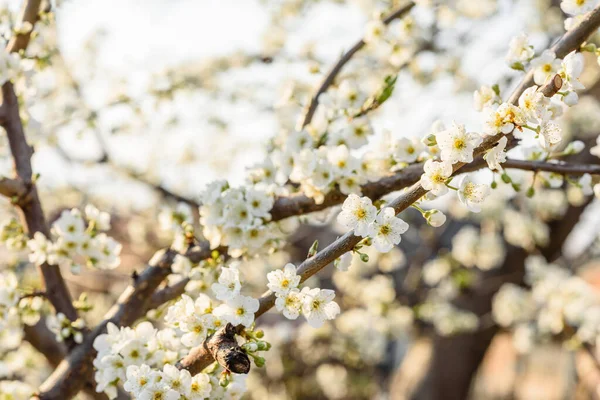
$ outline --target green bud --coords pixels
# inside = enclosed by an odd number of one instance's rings
[[[262,330],[258,330],[254,332],[255,337],[260,339],[260,338],[264,337],[264,331]]]
[[[265,351],[267,348],[267,342],[263,341],[257,341],[256,343],[257,347],[257,351]]]
[[[245,350],[248,352],[255,352],[259,350],[259,348],[258,343],[254,342],[247,342],[242,346],[244,350]]]
[[[535,189],[533,187],[529,187],[526,193],[526,195],[528,198],[532,198],[535,194]]]
[[[501,176],[502,181],[505,183],[511,183],[512,181],[512,180],[509,175],[505,174],[507,173],[505,171]]]
[[[226,371],[224,371],[221,375],[221,376],[219,380],[219,385],[223,387],[227,387],[229,385],[230,381],[230,373]]]
[[[397,76],[387,76],[385,79],[385,84],[382,90],[379,94],[376,99],[376,103],[379,105],[383,104],[392,94],[394,89],[397,78]]]
[[[422,140],[422,143],[429,147],[437,145],[437,142],[436,137],[434,134],[430,134]]]
[[[265,359],[262,357],[254,357],[254,362],[256,366],[257,367],[262,368],[260,367],[264,367],[265,363]]]
[[[591,52],[595,53],[597,50],[597,48],[595,44],[593,43],[586,43],[586,44],[581,46],[581,51],[590,52]]]
[[[498,84],[494,84],[492,87],[492,89],[498,97],[499,95],[500,97],[500,91],[499,86]]]
[[[512,187],[516,192],[519,192],[520,190],[520,184],[514,183],[513,182]]]
[[[360,257],[361,261],[367,263],[369,260],[369,256],[367,254],[363,253],[359,253],[360,255]]]
[[[524,65],[523,64],[519,62],[515,62],[510,66],[511,68],[516,70],[525,71]]]
[[[318,248],[319,244],[318,240],[315,240],[308,251],[307,258],[313,257],[318,252]]]
[[[491,184],[491,188],[494,189],[498,188],[497,187],[497,182],[495,181],[494,180]]]

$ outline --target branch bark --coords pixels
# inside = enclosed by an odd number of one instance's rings
[[[553,163],[537,161],[529,161],[509,159],[503,164],[504,168],[513,169],[517,169],[536,172],[542,171],[555,173],[565,175],[577,176],[586,174],[596,175],[600,175],[600,165],[592,164]]]

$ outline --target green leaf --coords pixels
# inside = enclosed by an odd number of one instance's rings
[[[516,70],[525,71],[525,69],[522,63],[518,62],[515,62],[510,66],[511,68]]]
[[[492,87],[492,89],[498,97],[499,95],[500,97],[500,89],[498,84],[494,84]]]

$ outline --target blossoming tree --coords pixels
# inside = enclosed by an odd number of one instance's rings
[[[594,239],[574,256],[562,250],[576,236],[580,217],[594,221],[595,197],[600,197],[599,74],[595,35],[600,25],[600,6],[596,0],[570,0],[534,6],[538,24],[500,46],[505,56],[502,73],[473,92],[462,70],[461,53],[468,23],[482,30],[504,6],[493,1],[371,1],[365,6],[369,18],[358,41],[330,67],[306,53],[304,61],[320,83],[294,81],[272,113],[278,113],[280,128],[272,132],[260,163],[248,165],[240,184],[221,179],[181,192],[135,168],[116,162],[107,137],[146,129],[145,123],[158,108],[175,107],[181,91],[225,91],[210,81],[229,68],[239,68],[239,53],[199,72],[175,68],[157,77],[142,98],[122,92],[99,108],[86,103],[84,80],[75,77],[56,39],[56,20],[63,6],[40,0],[24,0],[20,12],[3,9],[5,48],[0,57],[0,123],[6,134],[5,158],[12,166],[1,180],[3,264],[0,275],[0,398],[70,399],[75,397],[157,399],[308,398],[371,398],[388,394],[395,398],[442,399],[485,398],[471,387],[494,338],[509,334],[517,354],[527,354],[544,342],[560,343],[569,354],[582,354],[600,367],[596,344],[600,334],[600,299],[593,283],[582,274],[583,266],[596,258]],[[102,167],[148,189],[158,200],[144,211],[117,209],[117,200],[100,196],[90,188],[69,187],[81,196],[74,206],[60,190],[44,184],[46,173],[31,144],[51,147],[69,166]],[[417,91],[440,81],[473,95],[476,121],[462,121],[463,114],[432,122],[431,130],[410,132],[410,125],[387,134],[376,125],[399,92]],[[273,5],[271,47],[260,57],[245,55],[241,68],[285,58],[282,43],[286,20],[307,11],[313,1],[289,0]],[[88,158],[64,147],[53,131],[66,124],[82,124],[84,134],[92,137],[100,156]],[[103,116],[122,106],[128,120],[107,127]],[[411,355],[425,341],[431,355],[415,363]],[[131,263],[149,248],[153,254],[144,268]],[[579,377],[591,397],[600,382]],[[91,283],[102,278],[109,282],[98,290]],[[410,349],[404,358],[394,350],[407,345]],[[146,226],[153,238],[144,238],[139,226]],[[599,234],[587,226],[588,238]],[[420,380],[409,373],[419,369]]]

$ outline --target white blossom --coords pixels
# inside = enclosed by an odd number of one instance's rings
[[[436,140],[441,152],[440,154],[441,160],[453,164],[459,162],[472,162],[474,149],[482,142],[482,138],[479,134],[471,132],[466,132],[464,125],[453,123],[451,128],[441,132],[436,133]]]
[[[356,236],[361,236],[365,237],[368,233],[369,225],[374,221],[377,211],[376,207],[372,205],[371,199],[367,197],[360,197],[354,194],[352,194],[347,197],[342,206],[342,212],[337,216],[337,221],[348,229],[353,229]]]
[[[526,119],[522,111],[517,107],[509,103],[502,103],[497,109],[487,108],[485,111],[486,118],[484,124],[484,133],[488,135],[495,135],[500,133],[507,134],[513,131],[515,125],[520,126],[525,125]]]
[[[394,149],[393,154],[394,158],[397,162],[406,163],[414,163],[422,152],[425,151],[425,147],[420,141],[415,138],[411,138],[413,139],[403,137],[397,141],[394,145]]]
[[[506,60],[507,64],[511,67],[517,63],[522,64],[530,60],[534,55],[534,51],[533,47],[529,43],[527,34],[522,33],[512,39],[510,43],[509,50],[506,56]]]
[[[567,14],[572,15],[577,15],[584,14],[590,11],[598,4],[598,0],[562,0],[560,4],[561,9]]]
[[[299,290],[294,288],[284,294],[278,295],[275,301],[275,306],[278,311],[282,312],[284,316],[288,319],[294,320],[298,317],[300,312],[302,309],[304,296]]]
[[[561,65],[561,60],[557,59],[555,53],[550,50],[545,50],[541,55],[535,58],[531,62],[531,66],[534,72],[534,81],[536,85],[544,85],[549,78],[553,76],[558,72]]]
[[[459,181],[458,196],[461,202],[471,211],[477,213],[481,211],[481,205],[490,192],[489,186],[482,184],[477,184],[473,182],[468,174],[464,174]]]
[[[241,288],[240,275],[237,263],[233,263],[228,267],[223,267],[217,283],[212,284],[211,288],[218,299],[223,301],[235,298],[239,295]]]
[[[505,151],[508,140],[505,135],[498,140],[498,144],[486,152],[483,156],[487,163],[489,168],[493,171],[503,171],[501,164],[506,161],[506,153]]]
[[[335,294],[334,290],[314,288],[314,289],[305,288],[301,291],[303,299],[302,311],[308,322],[312,327],[317,328],[321,327],[325,321],[334,319],[340,312],[339,306],[334,300]]]
[[[297,288],[300,282],[301,277],[296,274],[296,268],[294,264],[289,263],[281,270],[273,271],[267,274],[267,278],[269,282],[267,286],[273,292],[278,295],[285,295],[293,289]]]
[[[480,89],[474,92],[474,107],[476,111],[481,111],[487,107],[491,107],[497,103],[501,103],[501,99],[498,95],[493,88],[486,86],[481,86]]]
[[[447,193],[448,189],[446,185],[447,180],[449,179],[452,173],[452,166],[450,163],[427,160],[424,165],[424,173],[420,179],[420,183],[423,188],[430,191],[437,196],[441,196]]]
[[[222,318],[226,321],[234,325],[238,325],[240,324],[249,327],[254,321],[254,314],[259,308],[259,301],[251,297],[240,295],[238,295],[226,303],[219,306],[214,310],[215,316]]]
[[[394,209],[390,207],[386,207],[380,211],[375,220],[369,227],[369,235],[373,240],[373,244],[377,250],[384,253],[388,252],[397,244],[401,242],[401,234],[405,233],[408,230],[409,226],[406,222],[396,216]]]

